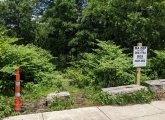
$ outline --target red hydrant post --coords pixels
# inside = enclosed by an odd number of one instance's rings
[[[15,88],[15,109],[16,111],[20,111],[21,109],[21,105],[20,92],[20,69],[19,66],[16,70],[16,75]]]

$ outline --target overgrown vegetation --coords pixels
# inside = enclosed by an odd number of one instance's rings
[[[53,102],[49,108],[52,110],[61,110],[73,108],[72,106],[74,105],[74,101],[73,103],[72,99],[67,99],[67,100],[59,98],[55,98]]]
[[[165,50],[160,50],[162,51],[157,51],[153,52],[155,53],[155,56],[152,60],[152,70],[155,74],[156,72],[156,74],[159,78],[164,79],[165,77]]]
[[[154,97],[152,93],[149,91],[147,91],[143,89],[133,93],[126,94],[122,93],[124,94],[119,94],[115,96],[110,96],[109,94],[95,90],[94,89],[89,87],[90,88],[86,88],[84,92],[84,96],[95,101],[96,102],[101,105],[121,105],[134,104],[147,103],[151,102],[151,101]]]
[[[12,106],[15,104],[13,103],[13,99],[8,99],[7,97],[0,95],[0,118],[10,115],[14,112],[14,109],[11,107]],[[8,100],[7,99],[8,99]]]
[[[71,63],[73,67],[69,67],[67,70],[68,77],[69,77],[74,80],[72,84],[76,85],[79,87],[83,87],[91,85],[92,86],[100,87],[100,88],[104,87],[117,86],[121,85],[134,84],[135,82],[134,69],[132,65],[132,61],[131,57],[130,57],[123,52],[125,51],[118,46],[111,42],[100,41],[99,40],[97,45],[98,47],[97,49],[93,49],[93,53],[85,53],[81,54],[81,56],[80,60]],[[143,73],[142,81],[147,80],[147,76]]]
[[[20,66],[21,71],[21,75],[22,85],[29,82],[39,83],[40,82],[47,82],[47,84],[49,84],[54,80],[55,82],[57,73],[55,71],[55,65],[54,65],[51,63],[52,57],[48,52],[42,49],[38,48],[33,45],[25,45],[27,46],[21,45],[16,45],[12,43],[16,41],[16,39],[13,39],[4,38],[0,39],[0,48],[1,46],[0,55],[0,76],[1,74],[0,87],[1,91],[5,91],[5,93],[9,94],[11,94],[6,91],[11,90],[10,93],[13,89],[14,85],[15,71],[18,66]]]
[[[135,84],[135,69],[132,64],[132,47],[136,45],[139,42],[148,47],[148,60],[147,67],[142,69],[142,84],[145,80],[165,78],[165,23],[165,0],[105,0],[30,0],[6,0],[4,1],[0,1],[0,93],[0,118],[14,114],[20,114],[14,112],[13,108],[14,100],[14,93],[15,71],[19,65],[21,72],[21,86],[22,104],[27,108],[26,112],[36,112],[38,103],[42,103],[48,93],[58,90],[60,91],[67,90],[71,93],[71,98],[67,101],[59,99],[55,99],[53,104],[48,108],[44,108],[44,110],[58,110],[85,106],[115,104],[121,105],[150,102],[154,96],[148,91],[139,91],[135,93],[126,95],[118,95],[116,98],[100,92],[100,88],[131,84]],[[72,81],[67,85],[62,83],[63,77]]]

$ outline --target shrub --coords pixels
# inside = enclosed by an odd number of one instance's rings
[[[122,105],[132,104],[143,103],[147,103],[151,102],[151,101],[153,98],[153,94],[149,91],[147,91],[143,89],[138,91],[134,93],[126,94],[119,94],[115,96],[110,96],[109,94],[95,90],[90,88],[91,89],[87,88],[89,89],[85,89],[84,96],[97,102],[102,105],[113,105],[111,104]]]
[[[0,95],[0,118],[2,118],[6,116],[11,115],[11,113],[13,113],[12,105],[13,107],[14,105],[13,101],[15,101],[11,98],[8,98]]]
[[[156,74],[154,75],[159,77],[158,78],[164,79],[165,77],[165,50],[160,50],[162,51],[154,51],[155,55],[155,56],[151,61],[151,65],[152,63],[151,68],[152,72]]]
[[[91,78],[87,75],[82,74],[82,71],[80,70],[81,68],[78,70],[75,68],[69,68],[67,71],[68,76],[66,76],[75,79],[69,83],[72,85],[74,85],[80,88],[84,88],[82,87],[87,86],[90,84],[91,80]]]
[[[85,53],[80,56],[83,58],[78,61],[72,63],[72,67],[71,67],[68,69],[67,70],[68,76],[74,79],[75,81],[72,83],[79,85],[77,86],[83,87],[89,85],[94,85],[102,87],[115,86],[129,84],[134,83],[134,73],[133,69],[132,62],[131,58],[127,56],[127,55],[123,53],[123,49],[120,49],[120,47],[113,44],[114,43],[102,41],[98,41],[98,49],[94,49],[93,52],[94,53]]]
[[[4,39],[0,39],[0,74],[1,78],[0,83],[0,89],[3,90],[8,90],[12,88],[13,88],[15,79],[15,71],[18,66],[20,66],[21,74],[21,79],[23,84],[28,82],[32,82],[37,83],[42,81],[43,82],[51,82],[51,80],[54,80],[56,76],[55,70],[55,66],[50,62],[52,58],[51,54],[48,52],[44,50],[33,45],[25,45],[27,46],[21,45],[14,45],[16,44],[12,43],[16,41],[16,39],[8,39],[2,38]]]
[[[61,110],[68,109],[72,107],[74,103],[72,99],[64,99],[60,98],[56,98],[52,101],[54,102],[48,107],[52,110]]]

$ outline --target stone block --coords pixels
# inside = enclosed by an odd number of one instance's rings
[[[51,103],[52,103],[54,98],[68,99],[70,98],[70,93],[67,91],[63,91],[65,92],[57,92],[49,93],[47,96],[46,100],[47,104],[46,102],[47,105]]]
[[[102,91],[108,93],[110,95],[114,96],[118,94],[124,94],[133,93],[143,89],[148,90],[147,87],[142,86],[138,85],[128,85],[124,86],[112,87],[106,88],[102,88]]]
[[[153,80],[145,81],[146,85],[148,86],[151,91],[156,92],[160,91],[165,90],[165,79],[161,79],[157,80]]]

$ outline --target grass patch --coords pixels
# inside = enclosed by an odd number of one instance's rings
[[[92,87],[87,87],[83,89],[78,88],[74,86],[72,86],[67,82],[63,82],[62,85],[63,87],[60,88],[60,91],[69,91],[70,95],[71,95],[69,99],[63,99],[55,98],[53,102],[50,106],[46,107],[45,104],[46,97],[48,94],[57,90],[57,86],[53,85],[48,87],[47,86],[43,86],[43,84],[38,84],[28,83],[22,91],[21,96],[21,100],[22,100],[21,104],[26,108],[26,110],[23,114],[33,113],[51,111],[58,110],[62,110],[76,108],[91,106],[108,105],[122,105],[142,103],[147,103],[151,102],[152,99],[154,99],[153,94],[149,91],[141,90],[134,93],[128,94],[120,94],[114,97],[95,89]],[[11,115],[21,114],[23,113],[15,112],[14,109],[14,97],[10,97],[7,104],[5,97],[0,97],[2,103],[0,105],[0,118],[5,117]]]
[[[154,94],[149,91],[147,91],[143,89],[133,93],[127,94],[119,94],[115,96],[111,96],[106,93],[104,93],[100,91],[95,90],[92,88],[86,88],[84,94],[85,97],[89,99],[91,99],[101,105],[122,105],[133,104],[137,104],[150,103],[154,98]]]

